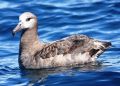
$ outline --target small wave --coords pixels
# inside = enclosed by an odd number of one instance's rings
[[[0,9],[10,8],[14,8],[19,6],[18,5],[10,3],[11,2],[1,1],[0,2]]]

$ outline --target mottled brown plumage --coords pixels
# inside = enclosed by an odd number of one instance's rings
[[[19,19],[20,19],[20,23],[17,26],[13,31],[14,34],[16,31],[23,30],[21,37],[19,55],[19,63],[21,68],[32,69],[48,68],[52,67],[63,66],[69,66],[78,64],[82,64],[90,62],[95,61],[97,57],[98,56],[112,44],[109,42],[103,42],[87,37],[89,36],[78,34],[74,35],[64,38],[60,40],[58,40],[52,43],[46,44],[40,42],[38,38],[37,29],[37,19],[35,15],[29,12],[26,12],[22,14]]]
[[[72,36],[65,38],[62,40],[60,40],[48,45],[41,50],[37,52],[36,52],[34,56],[36,57],[40,57],[44,59],[46,58],[53,57],[56,55],[60,55],[61,54],[65,55],[67,54],[76,53],[74,51],[78,48],[80,47],[81,49],[80,53],[81,52],[85,51],[81,48],[84,46],[86,45],[84,44],[88,44],[86,43],[90,41],[90,40],[87,36],[83,35],[72,35]]]

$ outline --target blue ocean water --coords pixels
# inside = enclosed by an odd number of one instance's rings
[[[41,86],[39,85],[46,86],[91,86],[120,86],[120,1],[118,0],[29,0],[0,0],[0,86]],[[73,34],[84,34],[89,36],[100,40],[104,40],[112,42],[113,46],[109,49],[98,58],[96,63],[92,63],[87,65],[80,65],[76,67],[68,67],[70,68],[62,67],[53,69],[29,70],[22,71],[19,69],[18,60],[19,41],[20,37],[20,33],[15,36],[17,37],[12,37],[11,32],[18,22],[18,16],[22,13],[27,11],[29,11],[34,13],[38,16],[39,26],[39,37],[41,41],[48,42],[54,41]]]

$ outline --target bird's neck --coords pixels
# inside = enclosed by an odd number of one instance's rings
[[[36,52],[39,48],[40,50],[41,45],[39,41],[37,32],[37,28],[31,28],[33,29],[28,29],[22,32],[20,44],[20,50],[19,51],[20,55],[28,55],[26,54],[30,55],[33,55],[35,51]]]
[[[27,29],[22,32],[21,39],[20,43],[23,43],[29,45],[33,44],[35,41],[40,41],[38,40],[37,29],[36,28],[32,29],[34,28],[30,29]]]

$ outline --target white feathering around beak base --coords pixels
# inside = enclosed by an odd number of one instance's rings
[[[32,29],[34,27],[35,21],[34,19],[29,19],[31,20],[27,22],[26,20],[21,20],[21,28],[23,29],[27,28]]]
[[[21,23],[20,21],[21,25],[21,28],[24,29],[26,28],[31,29],[33,28],[36,22],[35,23],[35,19],[32,18],[28,21],[26,21],[27,17],[26,19],[20,19]]]
[[[35,15],[31,13],[27,12],[23,14],[19,17],[19,21],[21,22],[21,28],[27,28],[31,29],[35,26],[36,22],[36,18],[37,19]],[[26,20],[30,19],[29,20],[29,21]]]
[[[37,17],[33,14],[29,12],[27,12],[23,13],[23,14],[19,16],[19,21],[20,21],[14,29],[13,31],[13,35],[17,32],[24,29],[30,29],[34,28],[37,22]]]

